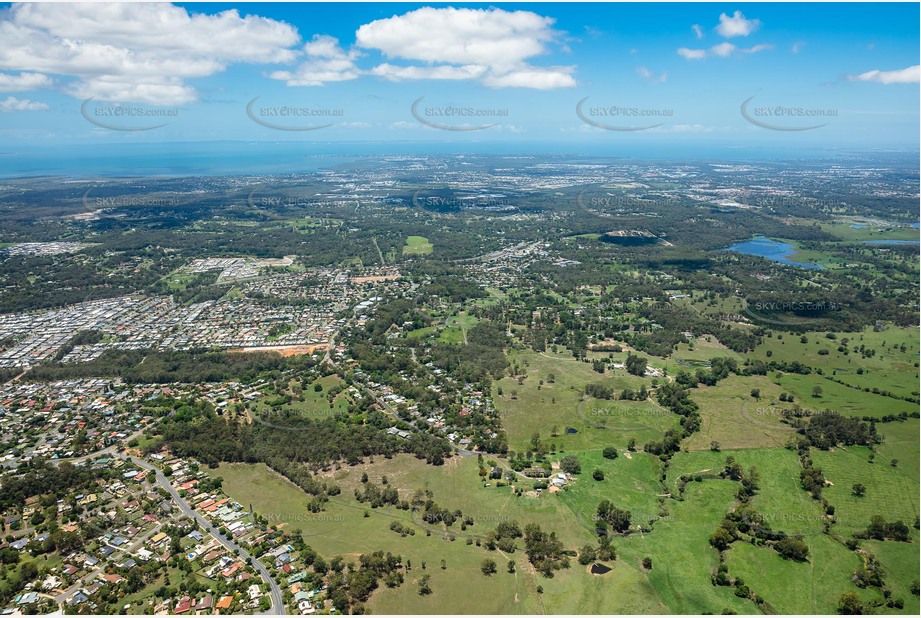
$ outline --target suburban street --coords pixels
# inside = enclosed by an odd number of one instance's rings
[[[192,518],[218,540],[231,552],[250,562],[260,573],[263,579],[270,585],[272,606],[268,613],[282,615],[286,613],[280,588],[265,566],[253,557],[245,550],[231,540],[226,538],[209,522],[197,513],[179,494],[159,468],[143,460],[137,458],[120,455],[118,456],[126,458],[136,465],[147,470],[154,471],[157,483],[168,491],[174,501],[185,514]]]

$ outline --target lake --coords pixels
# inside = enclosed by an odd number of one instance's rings
[[[796,248],[793,244],[775,240],[760,235],[748,240],[733,245],[723,250],[734,251],[748,255],[759,256],[780,263],[813,270],[819,270],[823,267],[817,264],[792,261],[787,257],[795,253]]]

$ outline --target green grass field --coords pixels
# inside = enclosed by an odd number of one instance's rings
[[[662,613],[666,611],[640,569],[617,563],[612,573],[595,577],[575,562],[550,580],[535,573],[521,550],[507,557],[467,543],[464,534],[479,535],[493,528],[499,521],[514,519],[523,525],[532,521],[557,532],[567,546],[575,548],[592,541],[593,533],[573,523],[571,510],[558,497],[545,492],[540,498],[516,498],[508,488],[483,487],[475,458],[453,458],[440,468],[429,466],[409,456],[402,455],[390,460],[383,459],[330,473],[343,488],[343,494],[331,500],[326,511],[316,514],[306,512],[307,496],[296,487],[262,465],[222,464],[216,473],[224,479],[224,490],[232,497],[286,529],[301,531],[308,544],[325,556],[342,555],[351,560],[361,553],[382,549],[409,558],[413,566],[406,583],[398,589],[382,588],[372,596],[369,606],[374,613]],[[453,509],[458,507],[478,521],[464,533],[454,526],[455,540],[437,532],[428,537],[423,527],[413,522],[411,513],[390,508],[371,509],[351,498],[352,489],[359,484],[362,471],[377,482],[385,473],[390,483],[404,493],[421,487],[431,489],[438,504]],[[416,536],[402,537],[387,528],[394,518],[417,529]],[[480,562],[488,556],[496,560],[500,572],[488,578],[480,573]],[[432,596],[419,596],[417,579],[424,573],[431,574]],[[516,561],[516,574],[508,574],[504,567],[509,558]],[[545,589],[541,596],[535,592],[539,584]],[[618,594],[598,594],[611,588]],[[446,561],[446,570],[440,568],[441,559]]]
[[[872,516],[881,515],[888,521],[902,520],[911,527],[919,514],[918,483],[902,470],[911,465],[909,461],[892,468],[889,460],[877,455],[873,463],[868,462],[869,448],[851,446],[827,451],[813,450],[813,462],[822,469],[826,479],[834,484],[825,488],[823,494],[828,501],[836,507],[837,529],[848,536],[855,532],[865,530]],[[852,486],[858,482],[866,486],[866,496],[858,497],[853,495]],[[916,473],[916,468],[910,471]]]
[[[426,237],[420,236],[408,236],[402,249],[403,255],[427,255],[432,253],[433,249],[433,245]]]
[[[917,329],[890,327],[876,333],[870,327],[860,333],[835,333],[836,339],[828,339],[825,332],[806,332],[807,343],[801,343],[799,335],[787,334],[778,339],[777,334],[767,339],[752,354],[752,358],[790,362],[799,361],[812,367],[822,369],[824,374],[856,386],[888,390],[899,395],[918,395],[919,363],[919,338]],[[848,347],[852,349],[862,345],[877,352],[870,358],[862,358],[859,352],[852,351],[847,355],[836,350],[844,338],[850,339]],[[825,390],[829,381],[815,381]],[[827,355],[818,354],[823,349],[828,351]],[[862,369],[865,373],[857,374],[858,369]]]
[[[835,614],[839,597],[845,591],[861,592],[850,580],[852,574],[861,564],[861,558],[824,534],[804,538],[810,550],[810,560],[801,563],[783,559],[776,551],[767,547],[757,547],[744,543],[735,543],[727,553],[727,564],[731,575],[735,577],[741,576],[752,591],[761,596],[776,612],[786,614]],[[877,596],[867,591],[866,600]]]
[[[464,312],[447,317],[445,321],[445,328],[440,332],[439,339],[443,342],[457,344],[466,343],[467,331],[478,323],[478,319]]]
[[[641,445],[643,436],[659,439],[664,430],[677,424],[677,418],[650,401],[643,402],[583,399],[581,393],[587,383],[600,382],[615,389],[618,395],[625,388],[637,389],[644,384],[649,386],[652,380],[631,376],[621,369],[601,375],[592,369],[591,364],[547,352],[543,354],[530,351],[509,353],[508,358],[511,365],[518,364],[526,377],[519,386],[517,378],[509,377],[496,381],[494,388],[494,400],[508,434],[510,447],[514,450],[526,450],[534,432],[539,433],[543,439],[565,449],[580,450],[599,448],[610,445],[625,447],[630,437],[635,437]],[[558,429],[559,437],[550,438],[554,426]],[[566,434],[568,427],[576,429],[578,433]]]
[[[260,414],[265,411],[271,410],[267,419],[270,423],[277,421],[282,425],[287,414],[301,417],[316,418],[325,418],[348,410],[349,400],[345,392],[338,394],[331,407],[327,397],[327,392],[330,388],[341,385],[343,381],[337,376],[331,375],[320,378],[302,390],[301,395],[304,401],[294,401],[289,405],[273,410],[262,402],[256,402],[254,406],[257,418],[261,418]],[[321,392],[314,391],[314,384],[320,384],[323,388]],[[293,380],[292,385],[297,384]]]
[[[783,389],[774,384],[766,376],[740,376],[732,375],[711,387],[703,386],[691,390],[691,398],[698,404],[702,421],[700,431],[693,434],[685,443],[690,450],[710,449],[712,442],[717,442],[724,449],[772,447],[783,447],[791,437],[792,428],[780,422],[781,415],[777,400]],[[759,400],[750,396],[753,389],[760,390]]]

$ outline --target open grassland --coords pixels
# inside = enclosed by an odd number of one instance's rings
[[[408,236],[402,249],[403,255],[427,255],[432,253],[433,249],[433,245],[426,237],[418,236]]]
[[[286,418],[293,417],[320,419],[347,411],[349,402],[348,397],[344,392],[337,395],[331,407],[327,393],[329,389],[344,384],[338,376],[331,375],[320,378],[302,390],[301,396],[304,401],[293,401],[289,404],[273,409],[261,401],[253,403],[255,418],[262,418],[262,412],[269,411],[266,421],[285,425]],[[324,387],[319,392],[315,390],[316,383]],[[295,386],[297,382],[292,381],[291,385]]]
[[[652,532],[613,539],[618,551],[618,559],[639,568],[644,557],[651,557],[653,565],[647,576],[652,586],[671,612],[688,614],[719,613],[729,610],[741,614],[759,613],[753,603],[735,596],[729,588],[714,587],[710,580],[711,574],[718,566],[718,553],[709,546],[708,538],[735,501],[735,489],[731,484],[717,481],[689,484],[684,502],[668,502],[669,516],[654,525]]]
[[[570,509],[555,496],[545,492],[540,498],[516,498],[508,488],[483,487],[475,458],[454,458],[441,468],[429,466],[407,455],[330,472],[343,489],[343,494],[332,499],[323,513],[313,514],[306,511],[308,496],[263,465],[222,464],[218,470],[228,494],[286,529],[300,531],[309,545],[325,556],[342,555],[349,559],[379,549],[401,555],[413,565],[405,584],[397,589],[382,588],[371,597],[370,608],[376,613],[662,613],[666,611],[640,569],[616,562],[613,571],[603,576],[593,576],[573,560],[571,568],[548,580],[534,572],[521,549],[506,556],[466,542],[492,529],[501,520],[515,520],[522,524],[533,522],[556,531],[567,547],[575,548],[592,541],[593,533],[574,523]],[[374,483],[386,474],[389,483],[403,494],[418,488],[429,488],[440,505],[472,515],[478,523],[464,531],[453,525],[454,540],[436,530],[428,537],[425,527],[413,521],[411,513],[391,508],[372,509],[354,500],[351,495],[364,471]],[[489,556],[499,564],[499,573],[487,578],[480,572],[481,561]],[[414,527],[417,535],[404,537],[388,529],[393,520]],[[418,595],[418,581],[424,573],[431,575],[431,596]],[[516,573],[510,574],[504,567],[509,559],[516,561]],[[542,595],[536,592],[538,584],[545,590]],[[613,590],[618,594],[600,593]]]
[[[703,386],[691,390],[691,398],[698,404],[701,417],[701,429],[684,442],[689,450],[710,449],[713,442],[717,442],[723,449],[771,447],[782,447],[787,443],[793,432],[792,428],[781,423],[781,406],[777,405],[782,389],[764,376],[740,376],[732,375],[711,387]],[[752,397],[751,393],[755,388],[760,392],[758,400]]]
[[[910,615],[918,615],[921,608],[918,595],[911,593],[911,585],[919,581],[919,561],[918,532],[913,530],[913,543],[906,543],[890,541],[863,541],[862,546],[880,561],[884,571],[883,576],[884,581],[891,590],[893,598],[903,600],[906,606],[901,610],[888,610],[888,613],[896,613]]]
[[[732,576],[741,577],[753,592],[761,596],[776,612],[784,614],[835,614],[840,595],[845,591],[862,592],[851,581],[852,574],[861,564],[860,557],[824,534],[804,537],[810,551],[809,561],[802,563],[784,559],[773,549],[766,547],[758,547],[745,543],[735,543],[727,553],[727,565]],[[866,590],[865,601],[880,595]]]
[[[569,450],[584,450],[612,445],[624,447],[631,436],[640,440],[639,432],[647,431],[650,436],[661,438],[661,432],[677,423],[677,417],[667,414],[653,402],[642,402],[582,399],[582,393],[587,383],[600,383],[612,387],[618,395],[624,388],[639,389],[641,385],[650,386],[650,379],[631,376],[621,369],[599,374],[588,364],[574,358],[528,352],[512,352],[508,356],[511,366],[517,364],[525,377],[519,385],[518,378],[508,377],[496,381],[494,388],[496,408],[502,416],[512,450],[526,450],[534,433],[539,433],[544,441],[556,443],[558,447]],[[550,438],[554,426],[559,430],[559,437]],[[569,427],[576,429],[578,433],[565,433]]]
[[[824,497],[836,507],[837,524],[835,529],[847,536],[866,529],[872,516],[879,515],[890,521],[901,520],[911,527],[919,514],[918,483],[902,470],[903,463],[893,468],[889,461],[878,455],[871,464],[868,460],[869,449],[855,446],[825,451],[813,449],[812,456],[815,465],[821,468],[827,480],[833,483],[823,490]],[[862,498],[853,495],[853,485],[861,482],[866,488],[866,493]]]
[[[826,332],[809,332],[802,334],[808,341],[802,344],[800,335],[775,333],[772,337],[765,338],[763,342],[752,354],[752,358],[789,362],[798,361],[814,368],[821,369],[825,375],[855,386],[886,390],[901,396],[917,395],[919,375],[919,334],[917,329],[892,327],[875,332],[871,327],[859,333],[833,333],[836,339],[829,339]],[[862,345],[867,349],[876,351],[872,357],[865,358],[853,349]],[[818,376],[810,377],[825,390],[829,382]],[[848,354],[838,350],[844,339],[848,339]],[[820,354],[819,350],[825,350],[829,354]]]
[[[824,519],[820,503],[812,498],[800,486],[800,465],[796,452],[785,449],[745,449],[741,450],[715,452],[708,451],[676,454],[669,469],[666,482],[669,489],[676,493],[678,479],[683,475],[701,475],[705,484],[707,476],[717,475],[724,468],[727,456],[732,456],[746,471],[755,466],[760,478],[758,494],[752,499],[752,504],[772,530],[795,534],[815,534],[821,532]],[[729,480],[718,479],[713,481],[727,484],[737,489],[739,484]],[[687,484],[685,492],[700,484],[693,482]]]
[[[820,224],[823,230],[835,235],[843,241],[881,240],[918,240],[919,234],[917,229],[905,226],[884,226],[849,221],[830,224],[826,223]],[[861,227],[852,227],[856,224]]]
[[[676,350],[669,357],[677,362],[679,367],[691,370],[693,367],[683,367],[683,362],[697,363],[706,362],[715,357],[728,357],[740,361],[744,360],[743,356],[731,350],[719,342],[716,337],[709,335],[695,338],[691,343],[679,343]],[[678,367],[671,370],[677,372]]]
[[[558,496],[572,511],[578,523],[587,529],[593,530],[598,504],[605,499],[611,500],[617,507],[630,511],[634,523],[646,524],[660,516],[658,497],[663,491],[659,478],[662,464],[657,457],[644,453],[632,453],[629,459],[623,450],[617,460],[604,459],[600,450],[571,453],[579,458],[582,471]],[[597,469],[604,473],[604,481],[593,480],[592,472]]]
[[[796,400],[802,407],[816,410],[831,409],[847,416],[862,416],[881,417],[886,415],[917,412],[918,404],[855,389],[827,380],[815,375],[785,374],[779,376],[772,374],[773,381],[787,392],[794,395]],[[817,386],[821,387],[821,395],[813,396],[813,389]]]
[[[905,421],[881,424],[877,424],[877,430],[883,439],[883,443],[876,447],[878,460],[885,464],[894,459],[898,459],[900,472],[912,480],[915,485],[916,489],[921,481],[919,477],[919,440],[919,419],[909,419]]]
[[[458,344],[467,342],[467,331],[475,326],[479,320],[475,317],[463,312],[445,318],[445,327],[440,334],[439,339],[444,342]]]

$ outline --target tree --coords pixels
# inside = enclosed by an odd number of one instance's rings
[[[822,396],[823,390],[820,385],[817,385],[813,387],[812,392],[812,397],[816,398],[820,398]]]
[[[612,446],[604,447],[603,454],[603,458],[613,460],[619,456],[617,448]]]
[[[860,615],[864,613],[864,606],[859,596],[854,591],[849,591],[844,593],[843,593],[839,599],[838,608],[837,607],[838,613],[846,615]]]
[[[652,569],[652,567],[653,563],[651,558],[649,557],[644,557],[642,561],[643,568],[647,570],[647,571]]]
[[[720,443],[717,441],[711,441],[710,450],[714,452],[720,452]]]
[[[855,483],[852,487],[852,491],[855,496],[859,497],[863,497],[866,492],[866,488],[863,484],[859,483]]]
[[[625,362],[625,368],[629,374],[637,376],[644,376],[646,371],[647,363],[647,358],[638,356],[629,353]]]
[[[494,560],[488,558],[483,560],[481,564],[481,571],[485,576],[489,576],[497,572],[497,566]]]
[[[774,543],[774,549],[784,558],[800,562],[804,562],[808,559],[809,551],[807,544],[799,537],[787,536]]]
[[[735,539],[733,535],[725,528],[721,526],[710,536],[709,541],[711,545],[719,551],[723,551],[729,548],[729,547]]]
[[[422,576],[420,583],[419,594],[422,596],[428,595],[432,593],[432,591],[429,585],[430,579],[430,575],[427,574]]]
[[[560,463],[560,470],[569,474],[579,474],[581,471],[581,465],[579,459],[573,455],[564,456]]]
[[[592,474],[594,480],[599,481],[603,481],[605,477],[605,476],[603,471],[599,469],[595,469]]]
[[[513,560],[509,560],[507,564],[507,569],[508,573],[515,573],[516,569],[515,561]]]
[[[756,388],[752,388],[750,392],[751,397],[757,399],[755,400],[760,399],[760,389]]]
[[[624,532],[629,529],[630,525],[631,513],[627,511],[617,508],[613,503],[608,500],[603,500],[599,505],[597,509],[597,514],[599,519],[611,525],[614,530],[618,532]]]
[[[578,560],[581,565],[587,565],[595,561],[596,557],[596,549],[591,545],[587,544],[579,550],[579,555]]]
[[[314,392],[318,393],[323,391],[323,385],[319,383],[315,383],[313,388]]]

